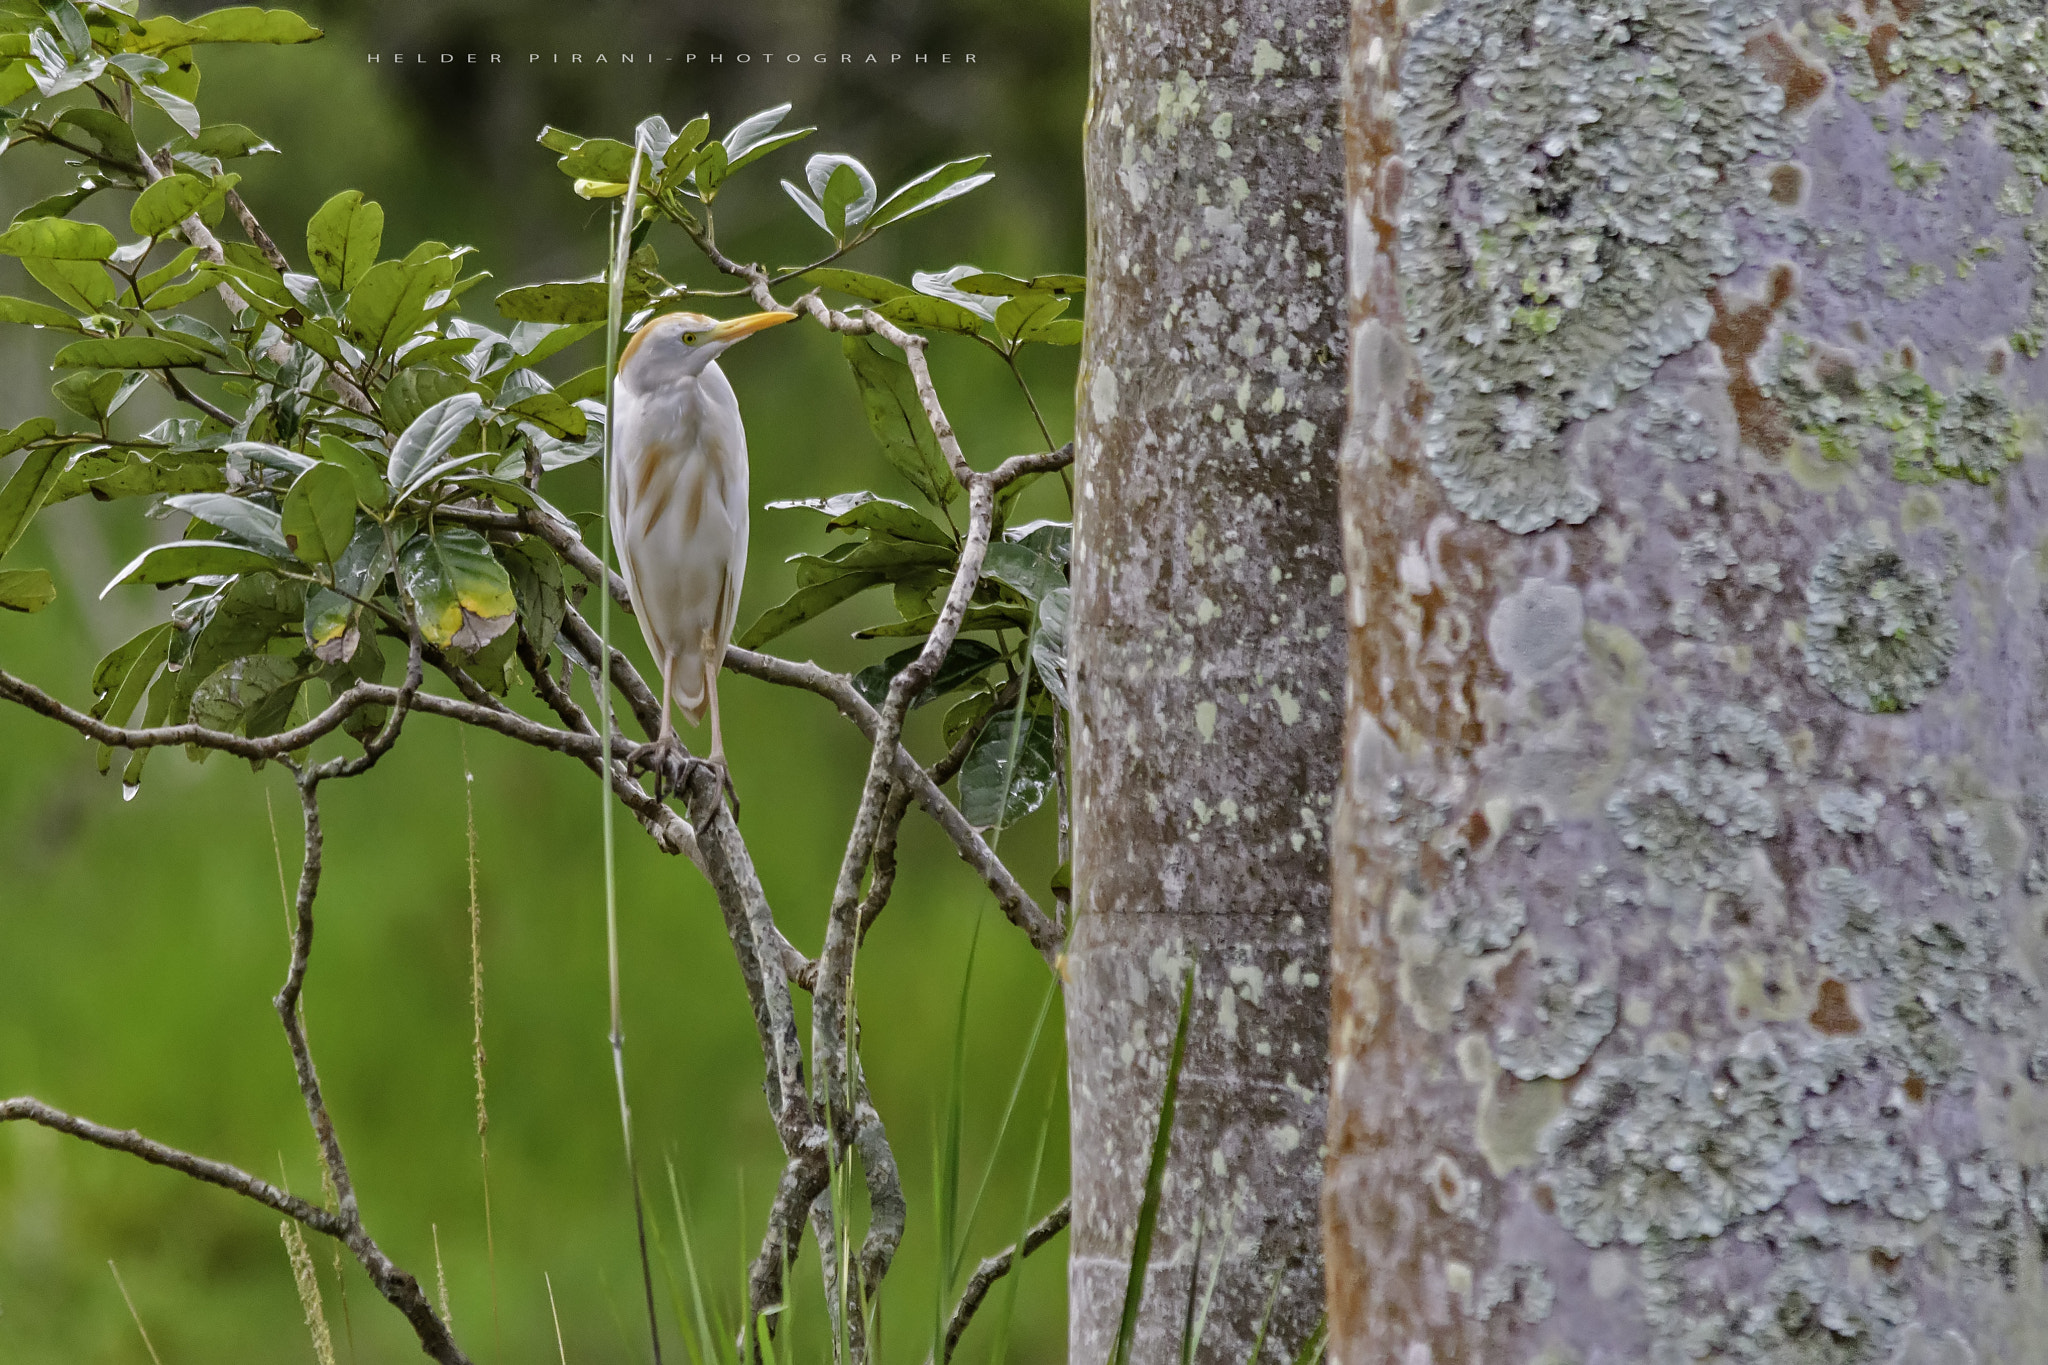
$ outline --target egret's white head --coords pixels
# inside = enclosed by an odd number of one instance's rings
[[[637,390],[645,391],[699,375],[716,356],[741,339],[757,331],[796,319],[797,313],[770,310],[724,321],[693,312],[667,313],[647,323],[628,341],[620,361],[620,377]]]

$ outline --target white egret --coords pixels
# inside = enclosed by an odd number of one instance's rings
[[[718,676],[734,627],[745,566],[749,519],[748,461],[743,423],[735,393],[714,358],[748,334],[795,319],[795,313],[770,311],[724,321],[688,312],[663,315],[643,326],[624,348],[617,374],[609,510],[621,567],[640,626],[661,674],[663,720],[656,740],[635,753],[634,760],[679,786],[688,762],[674,733],[673,707],[695,726],[710,714],[710,764],[726,766],[717,695]]]

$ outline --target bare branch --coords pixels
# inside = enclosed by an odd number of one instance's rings
[[[194,745],[253,759],[274,759],[301,748],[339,728],[348,717],[363,706],[394,696],[393,690],[361,684],[346,689],[325,708],[303,724],[277,734],[254,739],[193,724],[136,729],[112,726],[64,704],[32,685],[0,669],[0,696],[62,723],[103,744],[134,750],[164,746]]]
[[[324,1234],[340,1238],[345,1227],[339,1215],[279,1189],[231,1165],[195,1155],[167,1146],[132,1130],[113,1129],[61,1111],[29,1096],[0,1101],[0,1122],[26,1120],[108,1149],[123,1152],[247,1197]]]
[[[770,1211],[762,1246],[748,1271],[748,1314],[740,1344],[747,1359],[758,1359],[752,1324],[761,1313],[781,1306],[787,1269],[796,1256],[803,1223],[813,1202],[829,1183],[828,1145],[822,1129],[813,1129],[789,1157]]]
[[[247,204],[235,190],[229,189],[225,200],[235,214],[248,240],[259,248],[267,262],[281,273],[290,270],[290,264],[275,241],[259,222]]]
[[[1067,1227],[1071,1219],[1071,1198],[1064,1200],[1042,1220],[1029,1229],[1020,1243],[982,1261],[970,1279],[948,1321],[940,1365],[949,1363],[961,1337],[994,1283],[1012,1270],[1021,1259],[1030,1255]]]

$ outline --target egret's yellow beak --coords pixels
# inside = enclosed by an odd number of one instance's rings
[[[794,320],[799,315],[786,311],[767,311],[741,317],[719,323],[706,334],[706,340],[720,342],[732,342],[764,329]]]

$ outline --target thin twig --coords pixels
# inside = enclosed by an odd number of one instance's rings
[[[294,1219],[314,1230],[336,1238],[343,1236],[346,1228],[339,1214],[325,1210],[226,1163],[184,1152],[146,1137],[135,1131],[110,1128],[58,1110],[31,1096],[0,1101],[0,1122],[28,1121],[113,1151],[122,1152],[234,1192]]]
[[[967,1284],[947,1323],[940,1365],[950,1362],[960,1339],[994,1283],[1010,1272],[1023,1257],[1027,1257],[1067,1227],[1071,1219],[1071,1196],[1026,1232],[1020,1243],[982,1260]]]

